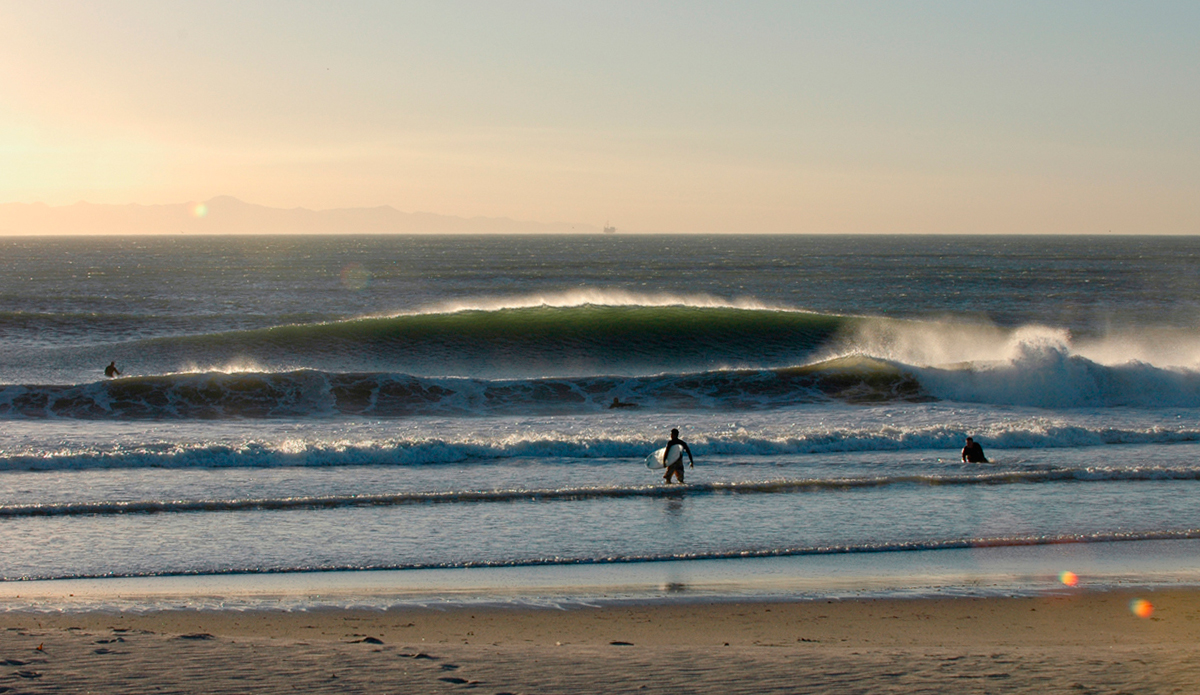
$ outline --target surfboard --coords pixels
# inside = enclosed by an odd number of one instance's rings
[[[668,457],[669,463],[664,465],[663,458],[666,448],[660,448],[646,458],[646,466],[651,469],[660,468],[664,468],[680,460],[682,456],[682,447],[677,444],[672,446]]]

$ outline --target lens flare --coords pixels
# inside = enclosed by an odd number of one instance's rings
[[[197,203],[193,206],[191,211],[194,217],[199,218],[197,219],[203,218],[207,215],[208,209],[205,203]]]
[[[1077,575],[1073,572],[1069,571],[1064,571],[1060,573],[1059,578],[1062,584],[1066,586],[1073,587],[1077,585],[1079,580]]]
[[[1149,618],[1152,614],[1154,610],[1153,606],[1149,601],[1142,599],[1135,599],[1130,602],[1130,609],[1133,614],[1141,618]]]
[[[343,286],[348,289],[354,291],[359,291],[364,289],[369,285],[371,278],[371,273],[357,263],[350,263],[342,269],[340,276]]]

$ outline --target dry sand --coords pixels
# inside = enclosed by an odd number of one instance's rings
[[[882,693],[1053,693],[1200,693],[1200,590],[1169,590],[1135,595],[1118,592],[1039,598],[876,600],[792,603],[680,604],[559,610],[514,608],[397,609],[388,611],[231,612],[167,611],[148,613],[0,613],[0,693],[429,693],[471,691],[482,693]],[[1129,607],[1138,596],[1153,603],[1153,615],[1138,618]]]

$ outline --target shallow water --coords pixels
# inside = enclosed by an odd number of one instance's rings
[[[1144,577],[1191,578],[1200,476],[1200,335],[1195,331],[1198,241],[1189,239],[593,238],[355,238],[101,239],[1,240],[0,355],[8,366],[0,392],[0,577],[10,580],[98,577],[251,576],[274,586],[314,570],[400,571],[399,578],[480,566],[500,577],[525,572],[563,582],[577,566],[601,586],[619,576],[686,566],[705,587],[727,586],[716,575],[772,576],[768,567],[870,562],[873,572],[916,572],[914,557],[957,577],[973,547],[1004,546],[1016,568],[1046,543],[1070,540],[1107,558],[1142,548]],[[697,459],[684,487],[666,487],[642,462],[678,426]],[[1040,573],[990,571],[1005,588],[1054,585]],[[983,443],[991,464],[963,465],[957,451],[968,434]],[[1096,572],[1096,587],[1139,575],[1136,564]],[[680,276],[675,258],[685,247],[703,272]],[[127,373],[109,382],[98,371],[113,358]],[[610,411],[613,396],[639,407]]]

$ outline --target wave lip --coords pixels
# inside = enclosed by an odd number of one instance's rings
[[[786,307],[770,305],[751,298],[728,300],[708,294],[642,293],[604,288],[585,288],[566,291],[502,297],[490,297],[440,302],[412,314],[436,314],[469,311],[491,311],[547,307],[570,308],[589,306],[622,307],[684,307],[804,312]]]

